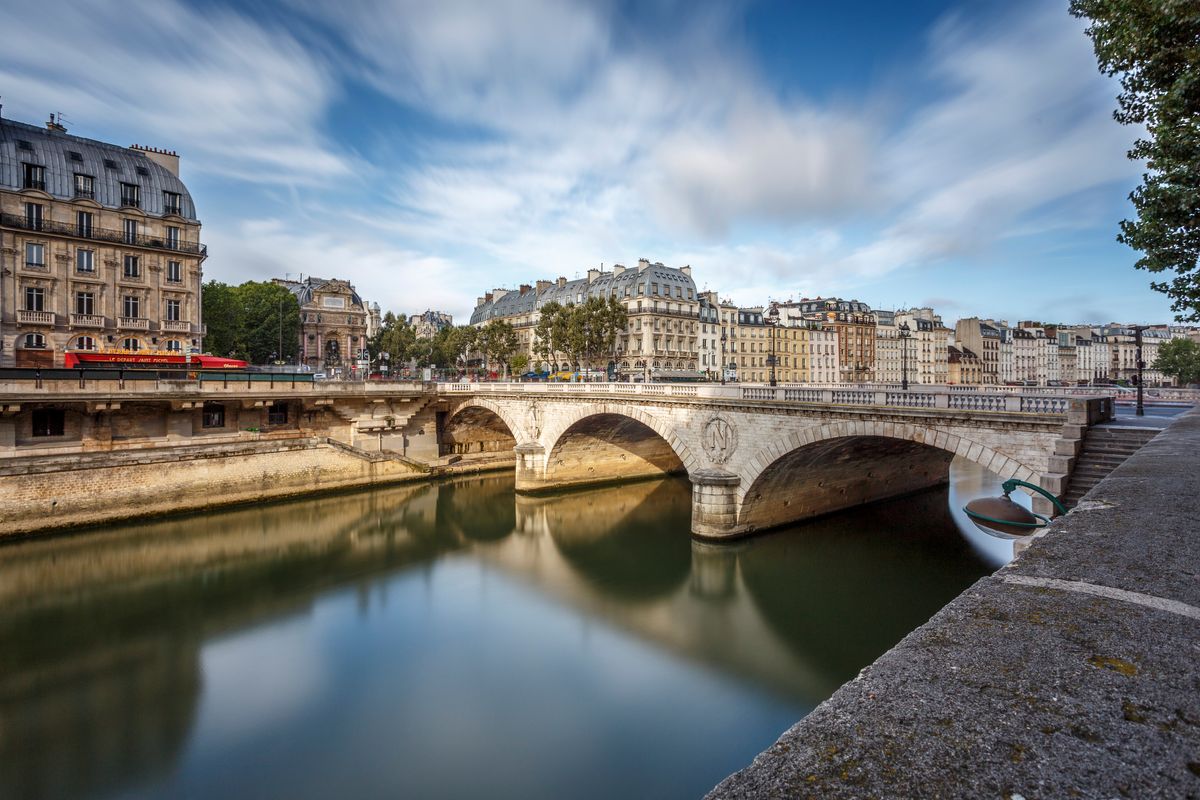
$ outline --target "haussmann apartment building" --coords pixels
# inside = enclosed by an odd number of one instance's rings
[[[123,147],[69,134],[60,121],[53,118],[43,127],[0,118],[0,366],[62,367],[65,353],[72,350],[201,352],[204,329],[199,296],[206,248],[200,242],[200,223],[190,194],[179,176],[179,156],[174,152],[136,145]]]

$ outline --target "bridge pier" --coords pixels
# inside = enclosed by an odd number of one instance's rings
[[[514,448],[516,459],[515,488],[517,492],[535,491],[546,488],[545,469],[545,447],[536,441],[518,444]]]
[[[705,469],[690,473],[689,477],[693,485],[691,530],[694,536],[706,539],[722,539],[734,537],[742,532],[738,525],[738,501],[737,494],[741,479],[738,475],[716,469]]]

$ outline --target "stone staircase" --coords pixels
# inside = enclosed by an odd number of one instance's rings
[[[1159,429],[1106,425],[1093,427],[1087,430],[1070,476],[1067,490],[1061,499],[1068,510],[1074,508],[1083,496],[1134,453],[1157,435]]]

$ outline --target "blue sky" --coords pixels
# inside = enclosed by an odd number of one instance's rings
[[[384,308],[411,313],[437,307],[463,319],[483,291],[648,258],[674,266],[691,263],[697,281],[746,306],[791,297],[841,294],[885,308],[931,303],[949,319],[970,315],[1063,321],[1167,321],[1170,307],[1114,237],[1141,169],[1123,155],[1138,132],[1112,121],[1117,85],[1098,73],[1082,24],[1068,16],[1065,2],[927,1],[860,3],[513,0],[377,0],[254,2],[61,2],[7,7],[0,82],[6,116],[36,123],[61,110],[77,135],[177,149],[211,249],[205,276],[233,282],[293,274],[345,277]]]

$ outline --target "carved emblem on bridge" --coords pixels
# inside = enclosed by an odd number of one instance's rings
[[[702,437],[702,445],[710,461],[716,464],[726,463],[732,456],[737,446],[738,436],[736,427],[717,413],[707,420],[703,428]]]

